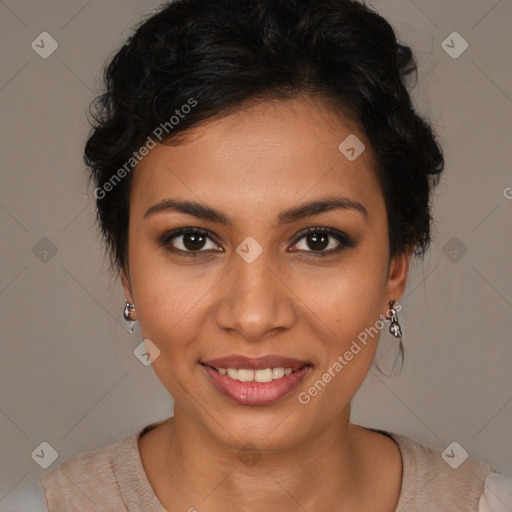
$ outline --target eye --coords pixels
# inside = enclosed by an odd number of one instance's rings
[[[294,252],[300,251],[314,254],[316,256],[324,256],[339,252],[346,247],[356,247],[356,241],[352,238],[344,233],[329,227],[311,227],[300,233],[292,248],[296,249]],[[166,233],[159,238],[159,243],[169,251],[189,256],[197,256],[201,253],[207,253],[213,251],[222,252],[222,248],[218,245],[213,236],[209,231],[199,228],[185,227]]]
[[[172,231],[163,235],[159,240],[161,245],[173,252],[182,253],[196,253],[213,251],[221,251],[218,245],[213,239],[211,235],[208,231],[198,228],[187,227]]]
[[[299,236],[298,240],[292,247],[296,248],[301,251],[312,253],[318,253],[314,256],[322,256],[339,252],[346,247],[355,247],[356,243],[352,238],[345,234],[332,228],[324,227],[312,227],[302,232]]]

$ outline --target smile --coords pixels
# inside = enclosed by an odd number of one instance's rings
[[[247,405],[264,405],[272,403],[286,396],[294,390],[312,368],[311,364],[304,361],[277,356],[265,356],[257,358],[250,358],[243,356],[229,356],[219,359],[207,361],[201,363],[215,389],[225,396],[240,404]]]

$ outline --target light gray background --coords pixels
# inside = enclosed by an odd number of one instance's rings
[[[130,337],[120,314],[125,300],[119,283],[110,283],[96,231],[92,199],[87,196],[81,153],[88,130],[85,115],[89,103],[98,92],[100,71],[104,61],[130,33],[129,27],[159,2],[144,0],[47,0],[7,0],[0,2],[0,74],[1,164],[0,219],[2,258],[0,289],[1,354],[0,363],[0,511],[37,510],[37,482],[45,472],[30,457],[34,449],[45,440],[60,454],[48,471],[67,457],[114,442],[149,423],[172,414],[172,401],[152,372],[135,358],[132,351],[141,341],[138,330]],[[499,470],[512,473],[512,235],[511,231],[512,193],[511,150],[512,77],[510,64],[512,8],[511,0],[380,0],[372,3],[396,28],[401,40],[413,46],[419,63],[419,83],[413,93],[415,103],[438,129],[446,157],[446,170],[436,201],[437,234],[426,260],[413,266],[400,315],[407,354],[402,375],[388,380],[373,368],[354,401],[352,422],[394,431],[441,450],[455,439],[474,457],[489,462]],[[30,44],[44,30],[58,40],[59,48],[47,59],[41,59]],[[458,59],[452,59],[440,45],[455,30],[470,44]],[[32,249],[45,236],[56,246],[58,252],[44,263]],[[381,347],[392,346],[383,334]]]

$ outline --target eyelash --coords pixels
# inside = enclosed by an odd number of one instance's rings
[[[302,252],[311,253],[314,257],[318,256],[322,257],[338,253],[345,248],[352,248],[357,245],[355,240],[344,233],[329,227],[309,227],[297,234],[296,241],[291,245],[295,246],[304,238],[313,233],[318,234],[318,233],[327,234],[336,239],[339,243],[337,248],[326,251],[293,251],[296,252]],[[172,253],[183,255],[187,257],[197,257],[202,255],[200,254],[210,252],[205,250],[191,251],[185,251],[169,246],[170,241],[180,236],[190,234],[199,234],[207,237],[216,244],[219,245],[212,233],[201,228],[184,227],[167,233],[158,238],[159,243]]]

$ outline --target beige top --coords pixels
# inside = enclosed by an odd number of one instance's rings
[[[143,468],[138,447],[138,438],[141,434],[159,424],[163,420],[147,426],[137,433],[127,437],[116,443],[64,460],[61,465],[46,474],[40,481],[44,489],[49,512],[93,511],[112,512],[167,512],[154,493]],[[487,464],[468,458],[455,470],[441,457],[441,453],[401,435],[374,429],[370,429],[388,435],[399,445],[403,461],[402,487],[396,512],[454,512],[510,512],[512,508],[512,477],[500,474]]]

